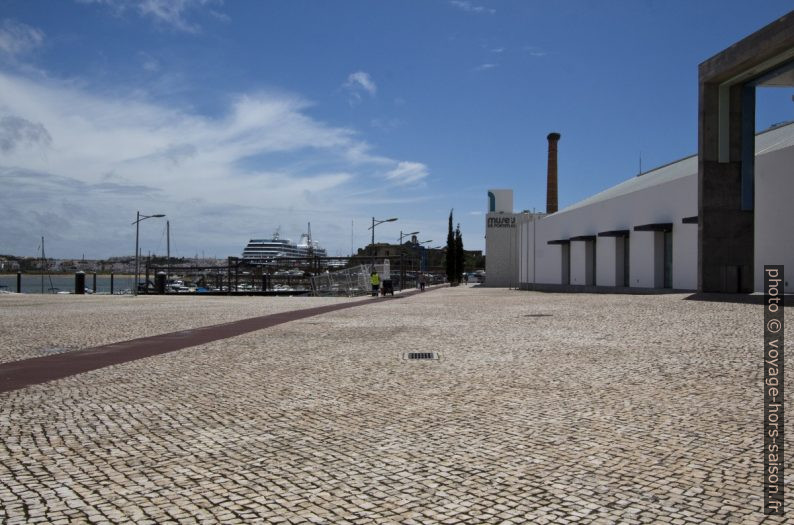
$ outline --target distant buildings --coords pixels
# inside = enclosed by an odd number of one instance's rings
[[[4,258],[0,258],[0,272],[15,272],[19,270],[20,266],[18,260]]]

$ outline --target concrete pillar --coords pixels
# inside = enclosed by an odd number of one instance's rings
[[[753,257],[754,251],[754,215],[752,210],[742,210],[742,159],[746,141],[754,141],[754,109],[754,105],[745,103],[743,97],[752,96],[742,83],[726,88],[714,83],[701,83],[699,97],[699,171],[698,182],[699,204],[698,237],[698,290],[704,292],[752,292]],[[752,157],[744,162],[754,162]]]

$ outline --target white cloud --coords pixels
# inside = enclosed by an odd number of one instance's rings
[[[160,61],[156,58],[149,54],[144,52],[139,52],[137,55],[140,62],[143,70],[149,73],[155,73],[161,70],[162,68]]]
[[[398,118],[373,118],[370,122],[371,126],[382,131],[387,132],[397,128],[403,125],[403,121]]]
[[[386,173],[386,179],[399,185],[412,184],[420,181],[428,176],[429,172],[427,166],[421,163],[405,161],[401,161],[395,168]]]
[[[347,81],[346,86],[352,88],[360,87],[372,96],[376,95],[377,87],[369,74],[363,71],[359,71],[349,75]]]
[[[43,44],[45,34],[38,29],[10,19],[4,19],[0,24],[0,53],[4,54],[12,58],[26,54],[39,47]]]
[[[542,57],[547,55],[548,53],[542,49],[535,46],[524,46],[524,51],[528,53],[530,56],[537,57]]]
[[[357,71],[349,75],[343,86],[348,92],[350,97],[349,100],[352,105],[361,101],[361,95],[363,92],[367,93],[370,97],[374,97],[377,92],[377,86],[368,73],[361,71]]]
[[[482,6],[476,5],[469,1],[465,0],[450,0],[450,4],[464,11],[473,13],[482,14],[495,14],[496,10]]]
[[[484,71],[498,67],[497,66],[497,64],[491,63],[484,63],[474,68],[474,71]]]
[[[352,129],[332,126],[307,116],[308,102],[297,96],[264,92],[246,93],[233,98],[221,116],[210,117],[118,91],[104,96],[82,87],[44,77],[30,78],[0,71],[0,185],[11,190],[0,193],[0,244],[13,253],[28,253],[26,241],[43,233],[53,240],[53,252],[72,257],[85,251],[100,256],[129,253],[129,223],[136,211],[168,214],[184,254],[206,249],[222,255],[237,254],[250,236],[267,235],[276,224],[294,225],[292,237],[309,219],[326,246],[349,246],[349,233],[339,229],[338,239],[322,236],[322,225],[347,224],[356,207],[365,207],[352,194],[363,185],[372,185],[373,173],[385,174],[385,180],[402,188],[421,181],[429,174],[425,164],[392,159],[378,154]]]
[[[208,5],[223,3],[219,0],[75,0],[81,3],[89,4],[93,3],[105,5],[111,8],[117,15],[121,15],[128,10],[136,11],[139,15],[153,19],[158,23],[164,24],[184,32],[197,32],[200,28],[198,24],[191,22],[188,18],[188,13]],[[228,21],[228,16],[215,10],[209,10],[208,14],[219,20]]]
[[[47,147],[51,144],[52,139],[45,127],[39,123],[34,123],[18,117],[10,116],[0,116],[0,152],[6,153],[10,152],[18,147],[39,146]]]

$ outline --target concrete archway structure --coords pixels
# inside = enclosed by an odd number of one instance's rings
[[[698,214],[698,290],[704,292],[749,292],[753,290],[755,243],[754,221],[755,213],[754,181],[755,115],[755,91],[758,86],[794,86],[794,10],[700,64],[699,71]]]

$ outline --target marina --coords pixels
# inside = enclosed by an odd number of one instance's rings
[[[73,293],[75,288],[75,277],[74,273],[66,274],[45,274],[42,280],[42,275],[26,273],[21,275],[21,293],[27,294],[56,293]],[[86,273],[86,286],[92,291],[89,293],[110,294],[111,290],[111,276],[107,274],[96,274],[96,290],[93,286],[93,275]],[[134,275],[113,275],[113,294],[131,293],[134,281]],[[17,292],[17,274],[0,274],[0,292]]]

